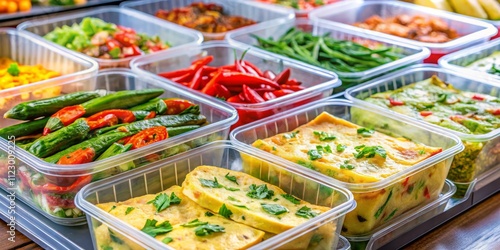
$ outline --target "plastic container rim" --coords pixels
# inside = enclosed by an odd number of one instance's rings
[[[291,59],[285,58],[278,58],[285,65],[293,66],[297,69],[305,71],[309,74],[313,74],[332,79],[296,92],[261,103],[247,104],[231,103],[230,105],[238,109],[267,110],[280,106],[292,101],[300,101],[316,94],[317,92],[335,88],[341,86],[341,81],[334,72],[308,65],[300,65],[297,67]],[[181,56],[179,55],[185,54],[185,49],[181,48],[178,48],[167,51],[160,52],[134,59],[131,63],[131,68],[134,72],[144,74],[172,85],[172,84],[184,89],[200,94],[208,98],[215,99],[215,98],[184,86],[169,79],[157,75],[149,71],[144,70],[140,67],[146,64],[153,63]],[[215,47],[234,48],[240,50],[246,50],[240,44],[231,44],[226,41],[209,41],[196,46],[192,48],[193,50],[198,49],[202,50]],[[273,59],[269,54],[262,53],[260,50],[251,50],[255,48],[247,44],[248,50],[247,54],[250,54],[260,58],[266,58]]]
[[[388,70],[392,68],[396,68],[402,66],[425,59],[431,54],[428,48],[405,43],[402,41],[389,40],[392,38],[383,37],[378,33],[372,34],[368,34],[351,29],[349,26],[333,25],[329,22],[320,20],[313,20],[305,18],[298,18],[290,20],[281,20],[272,25],[275,26],[291,23],[293,27],[297,27],[299,25],[311,25],[313,28],[320,27],[334,30],[342,33],[362,37],[368,40],[385,43],[389,46],[394,46],[417,51],[413,54],[405,56],[405,57],[376,67],[368,70],[357,72],[346,72],[334,71],[340,78],[346,78],[358,80],[372,77],[378,75],[382,71]],[[303,67],[309,66],[318,69],[327,70],[313,65],[279,54],[273,53],[253,45],[248,44],[235,40],[234,37],[255,32],[261,30],[268,29],[269,25],[264,26],[259,24],[243,30],[240,30],[228,33],[228,43],[241,46],[250,46],[264,54],[272,55],[274,57],[288,60]]]
[[[0,91],[0,96],[9,96],[28,87],[40,86],[55,81],[65,81],[67,78],[76,77],[80,75],[91,74],[89,75],[96,76],[98,69],[98,63],[78,53],[72,51],[69,54],[66,49],[64,51],[52,46],[48,43],[42,39],[28,32],[22,30],[18,30],[13,28],[0,28],[0,34],[6,34],[10,36],[18,36],[28,40],[51,51],[56,53],[61,56],[69,59],[83,66],[82,64],[87,64],[88,68],[83,70],[68,74],[63,74],[60,76],[36,82],[11,88],[5,89]]]
[[[69,177],[86,175],[105,170],[110,168],[133,160],[142,155],[148,155],[146,153],[169,148],[172,145],[178,145],[198,137],[207,135],[212,133],[229,127],[237,121],[237,114],[235,109],[229,105],[219,102],[214,102],[211,100],[195,95],[191,92],[187,93],[173,86],[163,84],[146,76],[140,76],[128,69],[109,69],[100,71],[97,75],[86,79],[109,75],[122,75],[139,78],[143,80],[152,80],[159,88],[179,94],[184,98],[197,101],[209,105],[213,108],[226,113],[229,117],[220,121],[214,122],[195,130],[187,132],[178,136],[168,138],[162,142],[154,143],[144,147],[136,149],[132,151],[94,162],[76,165],[68,165],[54,164],[46,162],[23,149],[16,147],[16,158],[21,160],[27,165],[44,174],[51,171],[58,171],[58,174],[50,173],[50,176]],[[0,138],[0,150],[8,151],[10,147],[9,142],[5,138]],[[91,173],[74,174],[75,171],[87,171],[91,169]],[[82,79],[71,81],[60,84],[65,85],[75,82],[82,81]],[[68,172],[72,174],[63,174]]]
[[[269,8],[269,6],[264,6],[260,3],[256,3],[252,1],[231,0],[240,4],[251,5],[258,7],[261,9],[270,10],[274,12],[282,12],[283,15],[288,15],[285,17],[277,18],[242,27],[235,29],[236,30],[243,28],[270,22],[274,22],[278,19],[290,20],[295,18],[295,14],[293,11],[281,8],[273,7]],[[136,1],[132,1],[131,0],[120,3],[119,7],[122,8],[129,9],[140,12],[149,16],[171,23],[176,24],[174,23],[157,17],[134,9],[132,7],[165,1],[165,0],[158,0]],[[230,31],[214,33],[196,31],[201,33],[203,37],[216,38],[220,36],[227,36],[228,33],[235,30]],[[211,1],[217,3],[217,0],[213,0]],[[176,0],[166,0],[168,1],[178,1]],[[188,28],[186,29],[192,30],[197,30]]]
[[[115,12],[124,14],[130,16],[148,24],[152,23],[161,24],[163,29],[175,30],[193,38],[193,41],[188,43],[167,48],[166,50],[172,48],[189,46],[195,44],[199,44],[203,42],[203,37],[201,33],[195,30],[189,29],[179,25],[163,20],[158,20],[144,13],[132,9],[108,6],[98,7],[91,10],[81,10],[59,15],[55,17],[46,19],[37,19],[23,22],[17,26],[17,30],[22,30],[40,38],[43,39],[43,37],[39,35],[25,30],[31,27],[46,25],[61,21],[72,20],[78,18],[89,17],[87,16],[110,12]],[[142,55],[118,59],[103,59],[87,56],[100,63],[125,63],[130,60],[142,56]],[[75,52],[63,46],[51,41],[45,41],[59,48],[64,48],[65,50]],[[115,25],[119,25],[119,23],[114,23]]]
[[[321,20],[343,27],[350,27],[358,32],[363,32],[369,35],[379,35],[384,37],[384,38],[424,47],[431,49],[441,49],[447,52],[458,49],[467,45],[467,43],[474,42],[484,38],[489,38],[497,34],[498,30],[496,27],[489,23],[477,19],[459,15],[453,13],[420,6],[414,4],[395,1],[371,1],[354,0],[344,2],[342,1],[313,10],[309,15],[311,19],[316,21]],[[414,10],[444,19],[456,21],[483,28],[484,29],[468,34],[464,35],[450,41],[443,43],[430,43],[417,41],[367,29],[356,27],[352,25],[324,19],[322,18],[326,15],[333,15],[337,13],[341,10],[346,11],[354,8],[358,8],[358,5],[352,5],[355,4],[359,4],[359,6],[380,5],[389,5]]]
[[[245,147],[247,151],[251,151],[262,156],[270,159],[274,162],[291,165],[303,172],[309,175],[322,175],[331,182],[346,188],[355,193],[363,193],[378,190],[390,186],[406,176],[411,176],[449,158],[462,151],[464,147],[461,140],[457,136],[446,131],[439,131],[439,136],[443,136],[455,142],[455,145],[416,164],[406,169],[381,180],[375,182],[363,183],[350,183],[338,180],[298,164],[262,150],[258,149],[237,140],[236,137],[239,133],[279,121],[280,120],[295,116],[314,109],[327,106],[342,106],[353,107],[375,113],[384,117],[394,117],[394,115],[382,109],[378,109],[374,110],[369,107],[363,106],[348,100],[336,99],[330,99],[326,100],[321,100],[311,103],[307,108],[299,107],[291,110],[285,115],[279,114],[268,117],[265,123],[258,121],[247,124],[237,128],[230,133],[230,140],[235,144]],[[432,127],[422,123],[416,123],[412,120],[405,117],[397,117],[398,121],[406,122],[413,127],[425,130],[432,134],[437,134]]]
[[[461,140],[468,141],[474,141],[479,142],[488,141],[500,136],[500,128],[485,134],[476,135],[472,134],[467,134],[456,131],[433,124],[421,121],[411,117],[396,112],[383,107],[378,106],[357,98],[351,95],[352,92],[364,91],[382,84],[387,81],[403,76],[417,72],[430,71],[449,74],[485,85],[496,87],[500,89],[500,86],[486,82],[483,78],[475,79],[473,75],[464,74],[446,69],[433,64],[420,64],[391,73],[360,85],[349,88],[345,92],[346,99],[358,104],[372,109],[383,110],[390,113],[393,116],[402,117],[406,117],[412,120],[413,123],[421,124],[425,124],[429,126],[434,130],[446,131],[448,133],[458,136]]]
[[[343,194],[346,198],[345,202],[312,219],[302,224],[277,235],[270,239],[259,244],[259,247],[271,247],[291,237],[296,237],[308,232],[303,230],[316,224],[323,224],[343,216],[356,207],[356,203],[352,193],[340,186],[331,184],[328,180],[318,175],[309,175],[286,165],[279,164],[248,150],[244,147],[233,144],[229,141],[225,140],[221,140],[206,144],[195,149],[178,155],[149,164],[141,168],[129,171],[125,174],[117,175],[104,180],[93,182],[87,185],[80,190],[75,197],[75,205],[85,213],[90,216],[115,227],[118,226],[122,231],[128,235],[135,235],[147,240],[151,244],[158,248],[165,248],[165,245],[126,223],[104,212],[88,201],[84,198],[91,193],[99,192],[111,186],[140,176],[159,169],[164,165],[172,164],[181,159],[186,159],[207,151],[220,148],[229,148],[247,154],[265,161],[270,162],[280,169],[284,169],[289,172],[307,179],[319,184],[333,189]],[[254,247],[249,249],[255,249]]]

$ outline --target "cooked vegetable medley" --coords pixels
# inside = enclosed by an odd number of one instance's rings
[[[311,10],[317,7],[337,2],[338,0],[257,0],[260,2],[276,4],[293,8],[299,10]]]
[[[471,69],[480,71],[495,75],[500,76],[500,51],[495,51],[490,55],[474,62],[467,66],[467,68],[471,68]]]
[[[109,23],[97,18],[92,18],[88,17],[83,19],[80,24],[74,24],[70,26],[65,25],[61,27],[58,27],[51,32],[45,35],[44,38],[73,50],[83,53],[89,56],[104,59],[118,59],[136,56],[163,50],[169,48],[169,44],[162,40],[157,36],[151,37],[145,34],[138,33],[133,29]]]
[[[254,21],[244,17],[224,14],[223,6],[212,3],[197,2],[185,7],[168,10],[158,10],[156,14],[157,17],[203,32],[210,33],[221,33],[257,23]]]
[[[406,56],[398,51],[394,48],[387,47],[381,44],[366,43],[358,40],[354,41],[344,41],[331,38],[328,34],[321,36],[312,35],[311,33],[302,31],[295,28],[291,28],[281,37],[275,41],[271,38],[267,39],[253,35],[257,40],[260,48],[276,53],[336,72],[358,72],[368,70],[399,59]]]
[[[244,173],[211,166],[199,166],[189,173],[182,183],[182,187],[175,185],[157,194],[149,194],[120,202],[112,202],[97,204],[99,208],[175,249],[246,249],[259,243],[263,240],[306,222],[310,219],[328,211],[331,208],[311,204],[286,193],[280,188]],[[309,232],[293,243],[293,249],[326,249],[331,247],[335,227],[329,222],[317,229]],[[118,249],[127,248],[135,249],[133,243],[110,229],[104,224],[100,224],[94,231],[100,249],[107,249],[111,247]]]
[[[432,43],[444,43],[459,37],[458,32],[448,26],[446,22],[439,18],[429,18],[418,15],[412,16],[404,14],[383,18],[377,15],[371,17],[360,23],[355,23],[354,25],[361,28],[368,29],[418,41]]]
[[[0,90],[7,89],[24,85],[45,80],[56,77],[61,75],[60,73],[45,68],[41,65],[22,65],[8,58],[0,58]]]

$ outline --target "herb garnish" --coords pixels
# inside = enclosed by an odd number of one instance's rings
[[[313,211],[312,210],[312,209],[306,206],[304,206],[298,210],[295,214],[297,216],[305,218],[313,218],[317,216],[319,214]]]
[[[220,184],[219,184],[217,179],[215,176],[213,181],[211,180],[199,178],[201,185],[205,187],[216,188],[221,188],[224,186]]]
[[[210,217],[214,216],[214,214],[208,211],[206,213],[205,211],[205,216]]]
[[[18,76],[20,72],[19,68],[17,63],[11,63],[8,68],[7,71],[11,76]]]
[[[318,136],[320,141],[328,141],[336,139],[336,136],[332,135],[334,134],[329,134],[323,131],[313,131],[314,135]]]
[[[322,156],[321,152],[316,149],[311,149],[313,150],[309,150],[307,154],[309,155],[309,159],[312,160],[316,160],[322,158]]]
[[[294,138],[296,137],[296,133],[297,134],[301,131],[296,131],[292,132],[288,134],[284,134],[283,136],[285,139],[289,139]]]
[[[353,153],[353,154],[356,159],[364,158],[362,157],[368,158],[372,158],[376,156],[374,155],[378,155],[381,157],[385,159],[387,156],[386,152],[384,148],[380,146],[368,146],[362,145],[355,147],[355,151],[356,149],[357,153]]]
[[[172,225],[167,221],[157,225],[157,221],[154,219],[150,220],[148,218],[144,226],[141,230],[142,231],[149,235],[153,237],[155,237],[158,235],[167,233],[173,230]]]
[[[180,226],[187,227],[196,227],[201,225],[205,225],[209,223],[207,222],[199,221],[199,219],[195,219],[195,220],[189,222],[185,224],[183,224]]]
[[[370,129],[364,128],[359,128],[358,130],[357,128],[357,133],[362,135],[364,137],[369,137],[373,135],[375,131]]]
[[[229,219],[232,214],[233,214],[232,211],[227,208],[225,204],[224,204],[220,207],[219,212],[219,214],[224,217],[228,219]]]
[[[209,235],[213,233],[220,232],[225,232],[224,230],[225,228],[221,226],[212,224],[207,224],[197,227],[195,230],[195,235],[200,236],[205,236]]]
[[[250,190],[246,195],[251,198],[258,199],[271,199],[273,195],[274,197],[274,192],[273,190],[269,190],[266,184],[263,184],[258,186],[254,184],[251,184],[249,187]]]
[[[228,172],[225,176],[226,180],[227,178],[228,180],[233,182],[237,184],[238,185],[239,185],[237,181],[237,180],[236,176],[230,176]]]
[[[108,213],[115,209],[116,207],[114,204],[109,211],[108,212]]]
[[[343,164],[340,165],[340,169],[346,169],[351,170],[355,168],[353,165],[348,164],[349,162],[349,160],[345,160]]]
[[[166,237],[161,241],[166,244],[167,244],[173,241],[174,240],[170,237]]]
[[[275,215],[279,215],[285,213],[289,211],[287,208],[281,205],[277,204],[271,204],[261,203],[262,208],[268,213]]]
[[[300,204],[300,200],[296,198],[292,195],[288,194],[281,194],[281,196],[289,201],[294,204]]]
[[[160,194],[155,197],[156,198],[152,200],[147,203],[148,204],[154,203],[152,204],[156,207],[156,211],[159,212],[160,212],[164,210],[170,206],[172,204],[178,204],[182,201],[181,200],[180,198],[176,196],[174,192],[172,192],[170,196],[170,198],[167,194],[163,193]]]
[[[127,215],[135,209],[135,207],[128,207],[125,212],[125,215]]]
[[[337,152],[344,152],[347,147],[347,146],[340,144],[339,143],[336,147]]]

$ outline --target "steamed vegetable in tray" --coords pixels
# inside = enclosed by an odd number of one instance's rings
[[[256,140],[252,145],[258,148],[343,182],[358,184],[379,182],[403,171],[410,169],[421,162],[442,151],[442,148],[432,147],[403,138],[395,138],[357,125],[323,112],[313,120],[289,132],[275,135],[268,138]],[[355,210],[347,214],[342,230],[344,235],[363,235],[380,225],[412,208],[437,197],[443,186],[448,169],[445,162],[440,162],[435,165],[424,169],[418,173],[406,176],[396,183],[381,188],[359,189],[352,190],[357,206]]]
[[[360,72],[372,69],[390,62],[397,60],[406,56],[396,49],[379,44],[359,40],[351,41],[337,40],[331,37],[327,34],[320,36],[316,36],[310,33],[294,28],[290,28],[283,36],[276,40],[251,35],[257,39],[258,46],[268,51],[286,56],[316,66],[337,72]]]
[[[169,48],[169,44],[165,41],[163,41],[157,36],[151,37],[145,34],[138,33],[134,30],[130,28],[106,22],[100,19],[87,17],[82,20],[79,24],[74,24],[70,26],[65,25],[57,28],[44,36],[45,39],[51,41],[68,48],[82,53],[92,57],[103,59],[119,59],[131,57],[163,50]]]
[[[486,134],[500,128],[500,99],[489,95],[460,90],[453,87],[451,83],[445,82],[434,75],[433,77],[392,91],[377,93],[365,99],[366,101],[421,120],[455,131],[465,134],[478,135]],[[477,161],[477,158],[484,146],[483,142],[466,141],[464,140],[465,150],[457,155],[455,157],[448,176],[449,179],[457,182],[471,182],[475,177],[476,173],[480,170],[478,165],[482,165],[484,169],[495,162],[490,162],[486,166],[484,160]]]
[[[8,58],[0,58],[0,90],[16,87],[45,80],[56,77],[60,76],[61,74],[55,71],[50,70],[43,67],[43,65],[23,65]]]
[[[290,7],[299,10],[311,10],[317,7],[323,6],[329,4],[336,2],[340,0],[258,0],[256,1],[266,3],[277,4],[283,6]]]
[[[158,10],[156,13],[156,17],[203,32],[210,33],[221,33],[230,31],[235,29],[254,24],[256,23],[255,21],[241,16],[229,15],[225,14],[223,6],[212,3],[195,2],[188,6],[180,8],[176,8],[171,10]]]
[[[468,65],[467,68],[495,75],[500,76],[500,61],[499,63],[500,55],[500,51],[496,51],[494,52],[488,56],[478,60]]]
[[[199,128],[208,122],[206,117],[200,114],[199,106],[187,100],[176,98],[159,98],[165,91],[160,89],[144,89],[109,92],[102,90],[77,92],[47,99],[35,100],[18,104],[4,114],[4,118],[27,120],[21,123],[0,129],[0,136],[6,139],[15,136],[16,146],[23,149],[46,162],[60,165],[71,170],[71,165],[83,164],[102,160],[144,147]],[[73,204],[74,195],[82,187],[92,181],[135,168],[145,163],[155,161],[189,149],[197,143],[173,145],[169,148],[155,153],[150,153],[126,163],[102,170],[91,169],[86,171],[62,172],[58,171],[51,174],[46,174],[24,166],[19,167],[20,182],[19,187],[21,192],[29,192],[37,205],[50,214],[60,217],[77,217],[83,215]],[[7,182],[7,168],[2,167],[2,183]]]
[[[361,28],[368,29],[389,34],[422,42],[433,43],[444,43],[459,37],[459,35],[457,31],[449,26],[444,20],[434,17],[426,17],[418,15],[411,16],[406,14],[402,14],[391,17],[383,18],[377,15],[370,17],[363,22],[353,24]]]
[[[286,193],[278,187],[244,173],[211,166],[199,166],[189,173],[182,183],[182,187],[175,185],[155,195],[151,194],[133,198],[125,201],[97,204],[98,207],[135,228],[176,249],[245,249],[257,244],[266,239],[303,223],[327,211],[331,208],[311,204]],[[328,223],[319,229],[308,233],[300,237],[300,241],[294,241],[293,249],[322,249],[314,247],[325,246],[331,242],[335,231],[334,226]],[[99,249],[107,249],[111,247],[115,249],[140,247],[133,242],[112,230],[107,225],[103,224],[97,227],[94,232]]]
[[[181,84],[192,89],[197,90],[205,94],[216,97],[231,103],[260,103],[277,98],[305,89],[297,79],[290,78],[291,72],[290,68],[286,68],[278,74],[268,70],[263,71],[249,61],[241,59],[235,58],[234,64],[213,67],[207,65],[215,58],[212,56],[208,56],[192,62],[190,67],[174,71],[158,73],[159,75]]]

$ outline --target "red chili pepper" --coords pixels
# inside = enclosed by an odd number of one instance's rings
[[[205,66],[202,67],[203,71],[202,74],[203,76],[207,76],[209,73],[217,71],[218,69],[217,67]]]
[[[265,93],[274,91],[277,89],[261,88],[256,88],[252,89],[254,90],[261,95],[263,95]]]
[[[432,198],[430,196],[430,194],[428,188],[429,187],[425,187],[424,192],[424,196],[428,199]]]
[[[235,65],[227,65],[219,67],[219,69],[222,69],[232,71],[237,71]]]
[[[305,87],[298,85],[288,85],[284,84],[286,85],[282,85],[280,86],[284,89],[288,89],[290,90],[297,91],[304,90],[305,88]]]
[[[154,127],[146,129],[131,137],[127,144],[132,144],[132,149],[136,149],[168,138],[168,135],[167,128],[162,126],[157,126],[159,127]]]
[[[170,80],[171,80],[178,83],[181,82],[190,82],[194,75],[190,72],[188,73],[187,73],[181,76],[175,77],[170,78]]]
[[[272,92],[265,92],[263,95],[263,97],[266,101],[271,100],[276,98],[276,95]]]
[[[243,90],[242,86],[225,86],[230,92],[239,93]]]
[[[113,36],[116,41],[117,41],[124,46],[132,46],[136,44],[137,44],[137,37],[135,34],[122,32],[116,32]]]
[[[53,124],[62,123],[64,127],[72,123],[77,119],[83,116],[86,112],[83,106],[79,105],[73,105],[75,106],[71,106],[65,107],[58,111],[50,117],[49,121],[44,129],[43,134],[44,136],[48,134],[52,131],[54,127],[49,124]]]
[[[188,68],[184,69],[178,70],[177,71],[165,72],[160,73],[157,75],[170,79],[176,77],[180,77],[186,75],[184,74],[188,74],[192,72],[192,70]]]
[[[280,85],[286,84],[288,81],[291,72],[289,68],[287,68],[284,70],[279,74],[278,74],[274,80],[274,81]]]
[[[286,84],[287,85],[300,85],[303,83],[301,82],[300,82],[295,79],[289,79]]]
[[[135,56],[142,55],[142,52],[138,46],[134,45],[130,46],[124,47],[122,49],[123,56],[126,57],[130,57]]]
[[[406,187],[408,183],[409,179],[409,177],[408,177],[403,181],[402,186],[405,187]]]
[[[263,77],[259,75],[258,72],[257,72],[252,68],[247,65],[243,65],[242,67],[244,68],[247,73],[252,75],[261,77]]]
[[[226,100],[231,97],[231,92],[224,86],[220,84],[216,84],[215,86],[217,91],[216,97],[222,97]]]
[[[475,94],[476,95],[473,95],[472,99],[480,101],[484,101],[485,99],[483,96]]]
[[[92,162],[92,161],[95,156],[95,151],[94,149],[89,147],[90,148],[84,148],[75,150],[75,151],[61,157],[57,163],[57,164],[66,165],[82,164]]]
[[[242,65],[248,66],[249,67],[253,69],[259,76],[263,76],[263,74],[261,70],[255,65],[250,62],[245,60],[246,61],[242,61]]]
[[[284,96],[288,94],[295,93],[294,91],[287,89],[280,89],[282,90],[278,90],[271,92],[277,97],[279,97]]]
[[[243,94],[245,97],[245,99],[252,103],[260,103],[265,101],[258,93],[249,87],[245,84],[243,86]]]
[[[69,186],[63,187],[55,185],[51,183],[47,183],[42,186],[41,188],[43,193],[66,193],[74,191],[77,191],[87,184],[92,180],[92,176],[90,175],[86,175],[84,176],[79,177]]]
[[[389,98],[390,104],[390,105],[395,106],[399,106],[404,105],[404,102],[402,101],[398,101],[391,98]]]
[[[190,88],[195,90],[199,90],[201,88],[202,72],[204,70],[200,67],[196,72],[193,77],[193,78],[188,86]]]
[[[87,123],[89,126],[90,130],[93,130],[104,127],[111,126],[118,124],[119,120],[118,117],[112,114],[108,114],[104,116],[97,119],[97,118],[90,120],[87,119]]]
[[[240,96],[239,95],[235,95],[230,97],[225,101],[229,102],[236,103],[245,103],[245,100],[240,98]]]
[[[220,77],[222,73],[222,70],[219,69],[210,81],[205,85],[201,91],[201,92],[211,96],[215,96],[217,90],[216,89],[215,84],[218,83]]]
[[[197,105],[187,100],[178,98],[167,98],[169,99],[164,99],[164,102],[167,106],[167,110],[166,114],[169,115],[176,115],[181,113],[188,108],[192,106],[193,106]]]
[[[276,83],[265,78],[245,73],[235,72],[222,72],[218,80],[218,83],[228,86],[232,86],[236,85],[239,86],[243,83],[249,86],[256,87],[260,87],[261,84],[267,85],[272,87],[276,89],[281,89],[281,87]]]
[[[442,152],[442,150],[444,149],[440,148],[431,153],[431,156],[435,155]]]
[[[114,49],[115,48],[121,48],[121,44],[117,41],[114,39],[110,39],[106,41],[106,45],[108,49],[108,51],[110,51]]]
[[[263,77],[264,77],[270,80],[274,80],[276,77],[276,76],[272,71],[268,70],[267,70],[263,72]]]
[[[129,110],[119,109],[109,109],[111,110],[107,110],[99,112],[87,118],[87,121],[98,121],[108,115],[113,115],[117,117],[120,121],[124,123],[128,123],[132,122],[136,120],[136,118],[133,112]]]
[[[431,111],[420,111],[420,115],[425,117],[433,114],[433,112]]]

